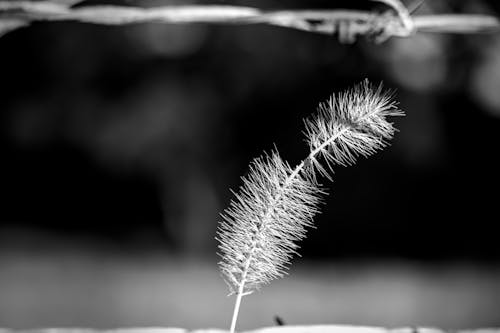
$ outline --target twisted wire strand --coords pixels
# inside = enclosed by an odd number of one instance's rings
[[[352,43],[360,36],[366,36],[378,43],[393,37],[407,37],[419,32],[467,33],[500,31],[500,22],[497,17],[488,15],[451,14],[410,16],[409,12],[402,6],[399,0],[373,0],[386,4],[390,10],[382,12],[343,9],[327,10],[279,10],[267,11],[252,7],[221,5],[181,5],[146,8],[114,5],[93,5],[73,7],[80,0],[46,0],[42,1],[0,0],[0,35],[28,25],[35,21],[75,21],[92,24],[111,25],[120,25],[144,23],[150,22],[172,24],[206,23],[217,24],[263,24],[331,35],[336,34],[341,43]]]

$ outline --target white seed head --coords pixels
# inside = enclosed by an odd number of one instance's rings
[[[290,178],[293,170],[275,151],[269,155],[265,155],[256,159],[251,163],[249,174],[242,178],[243,184],[222,216],[223,220],[219,225],[218,236],[220,254],[222,258],[220,267],[226,281],[230,286],[232,292],[236,292],[243,280],[245,284],[245,292],[254,290],[276,278],[283,276],[292,257],[298,248],[297,242],[305,237],[306,227],[312,226],[313,216],[317,213],[321,190],[319,186],[306,177],[300,175]]]
[[[319,105],[317,114],[305,122],[306,126],[306,137],[311,153],[297,167],[293,168],[279,156],[277,150],[257,158],[250,164],[249,174],[242,178],[243,184],[223,214],[218,229],[219,254],[222,259],[219,265],[224,278],[233,293],[248,293],[271,281],[284,275],[291,260],[298,250],[297,242],[305,237],[307,228],[313,226],[313,218],[319,211],[319,206],[323,192],[316,180],[316,172],[331,179],[333,165],[348,165],[354,163],[357,155],[368,156],[385,146],[396,130],[393,126],[385,117],[404,115],[397,107],[390,92],[383,92],[381,85],[374,89],[367,80],[352,89],[338,95],[334,95],[326,102]]]
[[[330,178],[332,173],[332,166],[337,165],[350,165],[355,163],[357,156],[369,156],[386,146],[388,140],[392,138],[395,131],[393,124],[385,119],[389,116],[402,116],[403,112],[396,107],[396,103],[392,98],[392,92],[383,90],[381,85],[374,87],[366,80],[353,88],[337,95],[333,94],[328,101],[319,105],[317,114],[305,121],[305,134],[311,153],[310,158],[312,167],[309,172],[319,171],[323,176]]]

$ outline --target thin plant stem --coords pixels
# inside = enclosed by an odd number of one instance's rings
[[[238,291],[235,303],[232,319],[230,329],[230,333],[234,333],[238,316],[242,298],[243,296],[243,292],[244,284],[242,283]]]
[[[253,250],[252,248],[252,252],[246,262],[245,267],[245,268],[240,285],[239,285],[236,299],[234,308],[233,315],[230,328],[230,333],[234,333],[241,303],[242,297],[245,295],[244,290],[246,282],[246,278],[251,263]]]

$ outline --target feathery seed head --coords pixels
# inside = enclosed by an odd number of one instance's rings
[[[240,294],[249,293],[274,279],[281,277],[285,274],[291,259],[297,253],[298,247],[297,242],[306,237],[306,227],[313,227],[313,218],[319,211],[319,206],[323,192],[316,180],[316,172],[331,179],[333,165],[352,165],[358,155],[368,156],[385,147],[395,131],[394,125],[385,119],[389,116],[398,116],[403,115],[392,99],[392,93],[382,91],[382,86],[374,87],[366,80],[354,88],[338,95],[332,95],[328,101],[319,105],[317,114],[305,121],[306,135],[310,150],[309,155],[297,167],[293,168],[279,156],[277,150],[258,158],[251,163],[249,173],[242,179],[243,183],[238,193],[234,193],[234,198],[223,214],[217,233],[218,246],[221,258],[220,269],[232,292]]]
[[[270,155],[265,155],[256,159],[251,163],[249,174],[243,178],[243,183],[239,192],[231,202],[229,208],[225,210],[218,231],[219,250],[222,260],[219,264],[226,281],[230,286],[232,292],[236,292],[243,281],[245,285],[245,292],[260,288],[259,286],[284,275],[291,258],[298,248],[297,241],[305,237],[306,227],[312,226],[314,216],[318,211],[317,207],[320,201],[319,195],[321,191],[318,186],[305,177],[297,175],[291,179],[292,169],[275,151]]]
[[[316,170],[326,177],[331,179],[332,167],[336,165],[350,165],[354,163],[358,155],[369,156],[387,145],[387,140],[391,139],[395,131],[394,125],[385,119],[389,116],[400,116],[404,113],[396,107],[396,103],[392,99],[393,93],[389,91],[382,91],[382,84],[375,88],[366,80],[351,89],[337,95],[333,94],[328,101],[319,105],[317,114],[305,121],[306,125],[306,138],[311,151],[310,158],[313,171]],[[320,163],[318,157],[324,161],[326,167]]]

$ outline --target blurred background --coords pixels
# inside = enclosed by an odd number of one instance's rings
[[[500,100],[500,34],[472,35],[421,34],[376,45],[362,38],[352,45],[339,44],[336,38],[269,26],[175,25],[146,24],[114,27],[69,23],[38,23],[0,37],[0,153],[0,326],[18,328],[74,326],[104,328],[131,326],[172,326],[188,328],[228,327],[234,301],[218,273],[215,234],[220,212],[227,206],[251,160],[276,145],[284,158],[294,165],[307,155],[302,119],[315,111],[318,103],[366,78],[396,90],[398,100],[407,117],[394,120],[399,131],[389,148],[348,168],[338,167],[323,208],[301,249],[302,257],[294,260],[289,276],[244,299],[238,325],[241,330],[273,325],[276,314],[288,324],[340,324],[458,328],[500,326],[500,249],[498,227]],[[499,15],[500,5],[494,1],[455,1],[435,0],[424,3],[417,13],[480,13]],[[374,8],[373,2],[287,1],[212,1],[265,8]],[[184,1],[105,1],[109,3],[149,6],[189,3]]]

